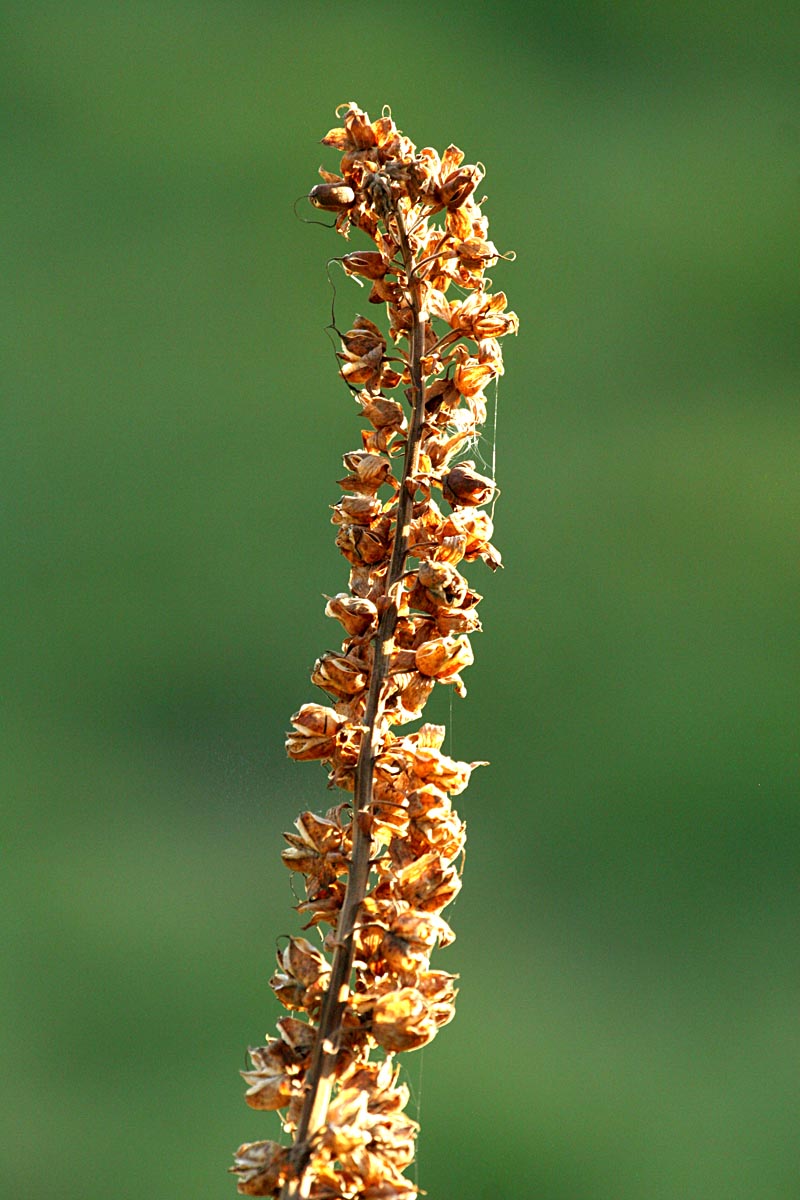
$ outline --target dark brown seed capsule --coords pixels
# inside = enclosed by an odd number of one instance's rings
[[[318,208],[330,211],[343,211],[353,206],[355,202],[355,192],[348,186],[341,184],[319,184],[312,188],[308,196],[311,203]]]

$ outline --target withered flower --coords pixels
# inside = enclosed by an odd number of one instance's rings
[[[346,857],[350,842],[350,831],[342,827],[339,810],[331,809],[325,818],[306,811],[295,822],[297,834],[284,833],[284,837],[290,847],[282,852],[282,860],[289,869],[301,872],[308,877],[320,881],[329,882],[347,870]]]
[[[341,261],[344,269],[347,274],[362,276],[371,280],[383,279],[391,269],[391,264],[386,261],[381,253],[376,251],[357,251],[344,256]]]
[[[440,683],[453,683],[458,694],[465,695],[466,691],[460,676],[460,671],[473,663],[474,658],[469,640],[465,636],[453,637],[448,635],[444,637],[433,637],[416,651],[416,665],[419,671],[434,678]]]
[[[242,1195],[261,1196],[276,1196],[287,1177],[290,1169],[288,1148],[271,1141],[261,1141],[240,1146],[235,1155],[234,1165],[230,1170],[239,1175],[238,1190]]]
[[[376,1002],[372,1015],[372,1032],[378,1044],[391,1053],[419,1048],[434,1038],[438,1027],[430,1008],[419,991],[412,986],[390,991]]]
[[[286,742],[287,754],[298,761],[320,759],[329,759],[335,752],[336,735],[346,721],[346,717],[338,714],[333,710],[318,704],[305,704],[291,719],[295,730],[287,735]]]
[[[463,506],[473,507],[484,504],[491,500],[495,491],[495,485],[493,481],[475,471],[473,462],[469,460],[453,466],[442,478],[443,497],[454,507]]]
[[[312,682],[335,696],[343,698],[363,692],[367,683],[367,676],[364,663],[345,654],[335,654],[331,652],[323,655],[317,661],[311,675]]]
[[[278,954],[278,970],[270,980],[270,985],[278,998],[285,1007],[315,1013],[320,1006],[326,989],[330,972],[329,964],[322,953],[304,938],[290,938],[285,950]]]
[[[252,1066],[251,1070],[240,1072],[249,1086],[244,1098],[250,1107],[261,1110],[274,1111],[287,1106],[300,1089],[300,1072],[307,1064],[299,1056],[295,1057],[291,1047],[284,1041],[274,1038],[267,1046],[249,1049]]]
[[[362,637],[366,633],[377,628],[378,614],[376,605],[368,599],[341,593],[329,599],[325,609],[325,614],[340,621],[349,637],[354,638]],[[347,719],[342,717],[342,722]]]
[[[280,1112],[292,1146],[263,1141],[240,1146],[233,1167],[241,1194],[284,1200],[414,1200],[419,1190],[403,1173],[413,1160],[417,1125],[404,1114],[409,1090],[399,1082],[393,1056],[427,1044],[454,1014],[455,976],[431,968],[431,956],[455,937],[441,913],[460,890],[465,828],[450,800],[466,788],[474,766],[443,753],[444,727],[427,723],[410,733],[398,728],[419,717],[437,683],[465,693],[461,674],[474,660],[468,635],[481,629],[477,608],[481,600],[459,569],[479,558],[493,570],[501,564],[485,505],[497,497],[496,483],[460,455],[475,442],[486,413],[485,388],[504,371],[499,339],[519,327],[503,292],[492,294],[484,272],[500,258],[475,194],[484,169],[466,163],[458,147],[416,149],[386,111],[375,121],[350,101],[322,142],[341,154],[337,173],[324,169],[308,200],[334,216],[339,234],[359,230],[373,245],[346,253],[340,261],[345,273],[370,282],[369,303],[386,305],[386,332],[362,315],[340,336],[339,369],[366,423],[358,447],[344,454],[343,496],[331,507],[337,545],[349,566],[349,589],[327,598],[325,611],[344,632],[341,646],[318,657],[310,679],[331,698],[325,703],[306,703],[294,714],[285,745],[292,759],[323,762],[330,786],[345,791],[345,801],[321,814],[302,812],[281,856],[306,896],[296,904],[309,937],[291,936],[279,951],[270,986],[289,1014],[278,1022],[278,1036],[250,1052],[246,1099],[253,1109]],[[437,507],[436,488],[450,512]]]
[[[498,372],[491,363],[483,363],[475,358],[464,356],[455,369],[453,379],[458,392],[465,398],[473,398],[482,392],[487,385]],[[457,346],[457,350],[462,348]]]
[[[438,190],[438,198],[442,204],[451,210],[460,208],[474,191],[477,185],[483,177],[483,172],[479,166],[463,166],[448,175]]]
[[[346,454],[343,458],[344,466],[353,473],[339,482],[342,487],[369,496],[374,496],[382,484],[387,482],[394,483],[391,473],[391,461],[383,455],[361,450]]]

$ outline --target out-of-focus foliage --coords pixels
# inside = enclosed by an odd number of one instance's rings
[[[445,965],[462,973],[458,1019],[410,1070],[424,1130],[418,1178],[431,1196],[552,1200],[789,1200],[796,1195],[797,582],[793,541],[798,511],[794,219],[800,122],[796,102],[797,8],[792,4],[597,3],[280,6],[264,0],[56,4],[6,1],[0,10],[2,90],[4,625],[6,636],[3,1015],[5,1139],[0,1155],[0,1193],[23,1200],[50,1191],[65,1200],[231,1196],[230,1147],[276,1131],[244,1106],[231,1064],[273,1027],[278,1008],[267,987],[277,934],[298,931],[279,835],[301,808],[327,806],[323,773],[283,761],[287,717],[308,697],[308,666],[338,635],[321,610],[345,579],[327,514],[358,419],[324,333],[332,302],[324,262],[342,251],[339,239],[291,212],[330,156],[315,142],[338,102],[354,99],[375,113],[385,102],[419,145],[457,143],[485,160],[493,239],[519,256],[493,273],[524,323],[499,389],[497,539],[508,567],[498,578],[474,569],[485,628],[465,703],[440,703],[456,756],[491,759],[461,801],[471,835],[464,889],[451,918],[460,936]],[[366,294],[334,272],[339,327],[366,305]]]

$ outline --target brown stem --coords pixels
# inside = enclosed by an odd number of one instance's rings
[[[359,818],[371,807],[374,771],[383,707],[383,695],[398,616],[399,598],[407,555],[415,488],[412,480],[418,469],[424,404],[422,365],[425,317],[421,310],[420,286],[413,276],[415,264],[402,215],[394,205],[388,213],[397,229],[414,319],[410,331],[409,360],[410,386],[408,394],[412,409],[398,499],[394,541],[385,586],[385,604],[374,641],[373,660],[363,722],[363,733],[355,775],[351,862],[345,894],[336,929],[335,949],[329,985],[323,1003],[312,1059],[305,1078],[305,1099],[295,1136],[293,1160],[296,1173],[283,1187],[280,1200],[307,1200],[313,1181],[306,1169],[310,1157],[313,1137],[325,1122],[333,1088],[343,1013],[349,993],[354,954],[354,936],[359,912],[366,895],[370,868],[370,843],[369,822]]]

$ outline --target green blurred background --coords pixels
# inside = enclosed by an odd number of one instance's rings
[[[523,322],[499,390],[497,540],[508,565],[494,578],[478,564],[470,578],[486,596],[467,702],[454,704],[449,746],[458,757],[491,759],[458,804],[471,832],[464,891],[450,913],[459,939],[437,964],[462,973],[458,1018],[429,1049],[406,1060],[422,1131],[418,1180],[433,1200],[788,1200],[800,1196],[797,1162],[797,590],[798,445],[795,233],[800,121],[795,95],[798,10],[793,3],[595,2],[281,5],[265,0],[51,3],[1,3],[5,622],[4,950],[1,1195],[10,1199],[231,1198],[230,1154],[241,1141],[276,1135],[277,1121],[246,1109],[237,1071],[280,1014],[268,986],[276,935],[298,930],[280,837],[300,809],[328,804],[322,770],[284,761],[287,716],[314,694],[307,671],[337,636],[321,607],[346,579],[328,519],[343,451],[357,445],[359,425],[324,332],[332,303],[324,263],[345,249],[335,233],[297,221],[291,206],[337,158],[317,143],[351,98],[376,115],[385,102],[418,146],[457,144],[485,165],[492,238],[519,258],[492,271]],[[342,281],[338,323],[365,307],[365,293]],[[433,714],[451,722],[447,696]]]

